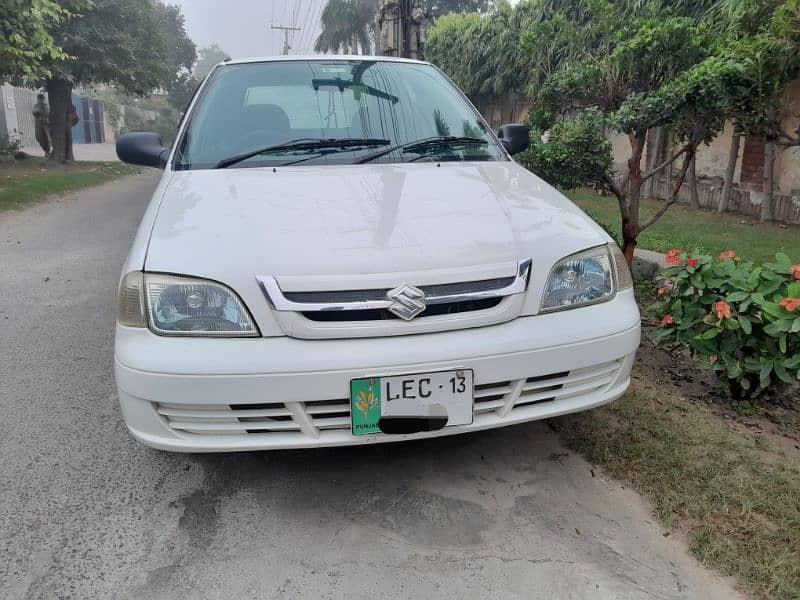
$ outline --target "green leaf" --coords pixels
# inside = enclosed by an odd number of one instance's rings
[[[735,292],[729,295],[726,299],[727,303],[739,302],[748,298],[750,294],[745,291],[738,291],[740,292]]]
[[[783,361],[783,366],[788,369],[795,369],[800,368],[800,354],[795,354],[795,355]]]
[[[800,283],[793,283],[788,286],[787,297],[794,298],[800,298]]]
[[[764,328],[764,332],[771,336],[775,336],[781,333],[787,332],[791,330],[793,322],[789,320],[780,320],[771,323]]]
[[[740,364],[737,363],[726,368],[728,378],[733,379],[737,378],[741,375],[742,371]]]
[[[743,332],[749,336],[752,332],[752,324],[750,318],[744,315],[739,315],[738,320]]]
[[[762,384],[763,385],[768,384],[770,380],[770,374],[773,368],[773,363],[771,360],[763,365],[759,373],[759,378]]]
[[[782,335],[779,339],[779,348],[781,352],[785,354],[787,351],[787,337],[786,335]]]
[[[800,332],[800,317],[797,317],[794,321],[792,326],[790,330],[790,333],[795,333]]]
[[[736,265],[734,261],[730,260],[726,260],[721,263],[721,267],[726,276],[733,277],[736,271]]]
[[[756,288],[758,284],[762,271],[762,270],[759,266],[751,271],[747,279],[748,283],[751,288]]]
[[[796,383],[796,382],[782,365],[778,363],[775,363],[774,370],[778,378],[782,381],[789,384]]]
[[[715,329],[710,329],[696,336],[695,335],[695,339],[702,340],[709,340],[714,338],[718,336],[722,330],[714,328]]]
[[[724,326],[729,330],[738,330],[740,326],[738,321],[735,319],[732,319],[724,321]]]
[[[792,262],[788,255],[779,252],[775,254],[776,262],[780,267],[780,271],[787,271],[792,266]]]

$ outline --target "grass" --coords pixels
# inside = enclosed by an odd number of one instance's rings
[[[634,384],[627,396],[607,407],[587,413],[564,417],[553,422],[567,444],[614,476],[628,481],[654,504],[657,515],[668,527],[680,530],[689,538],[691,551],[705,564],[737,579],[742,590],[751,598],[800,599],[800,465],[782,450],[759,438],[732,431],[723,420],[704,407],[687,401],[673,389],[664,390],[640,382]]]
[[[49,196],[78,190],[114,180],[126,175],[138,172],[137,168],[115,162],[78,162],[68,165],[56,165],[38,157],[10,164],[0,164],[0,210],[19,209],[43,200]]]
[[[800,226],[795,225],[783,226],[776,224],[760,224],[745,216],[731,213],[720,215],[712,211],[692,209],[683,205],[676,204],[655,224],[639,236],[639,247],[664,252],[676,248],[710,254],[714,256],[725,250],[735,250],[744,258],[756,261],[765,261],[773,258],[776,252],[783,252],[796,260],[800,260]],[[617,240],[621,239],[619,210],[615,198],[601,197],[590,191],[582,190],[570,193],[569,197],[595,220],[606,228]],[[641,222],[646,221],[663,203],[644,199],[641,209]]]

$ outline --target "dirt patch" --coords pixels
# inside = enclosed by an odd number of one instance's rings
[[[684,347],[670,350],[662,346],[656,346],[649,335],[658,325],[643,313],[643,337],[632,376],[640,385],[660,388],[671,387],[688,399],[707,405],[711,412],[725,422],[730,429],[755,439],[767,441],[784,450],[800,463],[800,395],[797,391],[761,401],[753,401],[737,404],[723,394],[713,373],[698,367]]]

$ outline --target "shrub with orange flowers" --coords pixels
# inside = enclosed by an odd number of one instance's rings
[[[680,259],[681,251],[678,249],[672,249],[666,253],[666,264],[670,267],[677,266],[681,266],[681,257]]]
[[[734,398],[752,397],[775,392],[786,386],[800,386],[800,264],[796,264],[785,254],[777,254],[774,261],[762,264],[741,260],[734,251],[723,252],[717,259],[704,255],[690,257],[679,250],[673,250],[666,256],[670,267],[664,271],[657,300],[649,309],[658,317],[661,327],[652,335],[657,342],[685,345],[704,366],[715,371]]]

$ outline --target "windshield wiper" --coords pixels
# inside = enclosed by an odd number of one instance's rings
[[[460,137],[454,136],[436,136],[416,141],[400,144],[378,151],[355,160],[353,164],[361,164],[369,162],[398,150],[422,154],[433,149],[446,148],[470,145],[489,145],[488,141],[480,138],[464,136]]]
[[[270,146],[240,154],[221,160],[213,168],[218,169],[226,168],[258,155],[284,151],[313,151],[322,149],[339,150],[347,150],[359,147],[373,147],[390,145],[390,141],[385,139],[371,138],[352,138],[330,139],[302,138]]]

